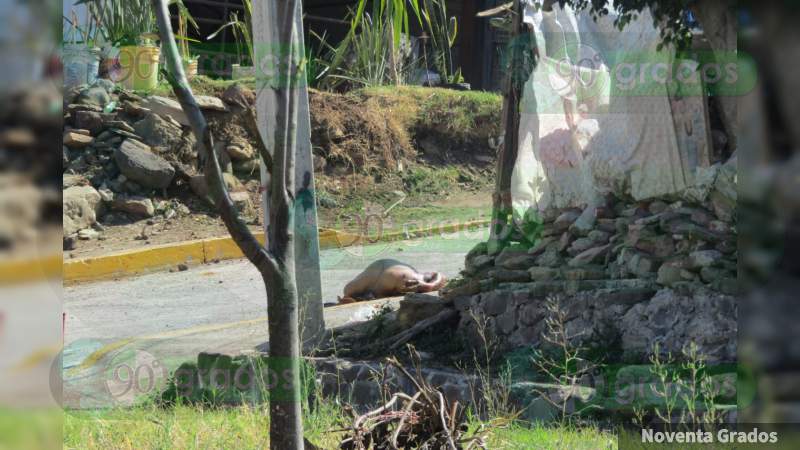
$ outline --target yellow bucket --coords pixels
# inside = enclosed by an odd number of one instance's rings
[[[188,80],[191,80],[198,75],[198,59],[188,61],[184,61],[184,71],[186,76]]]
[[[121,82],[125,88],[132,90],[149,91],[155,89],[158,84],[159,63],[160,51],[159,47],[155,46],[125,46],[120,48],[119,61],[121,69]]]

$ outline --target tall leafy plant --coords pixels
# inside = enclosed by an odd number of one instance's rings
[[[456,69],[453,62],[452,49],[456,39],[458,30],[458,23],[455,16],[448,16],[446,0],[423,0],[423,7],[415,11],[429,34],[430,41],[433,53],[433,65],[444,81],[448,83],[457,83],[463,81],[460,68]]]
[[[98,30],[96,22],[91,16],[87,16],[85,23],[81,23],[76,12],[72,10],[69,17],[62,16],[68,27],[64,40],[68,44],[84,44],[88,47],[93,47],[99,30]]]
[[[403,41],[403,35],[410,35],[410,18],[414,16],[420,21],[418,0],[373,0],[371,12],[366,12],[368,0],[359,0],[350,13],[350,27],[347,34],[337,47],[330,47],[329,75],[324,85],[329,88],[334,88],[345,81],[366,85],[377,85],[391,82],[402,83],[404,75],[404,64],[401,52]]]
[[[178,10],[178,33],[175,37],[178,42],[179,51],[185,63],[193,59],[189,48],[189,42],[198,42],[197,40],[191,39],[188,36],[190,25],[195,31],[199,31],[199,27],[197,23],[186,7],[182,2],[177,2]]]
[[[327,41],[327,33],[324,31],[322,35],[316,34],[313,30],[309,30],[310,35],[320,43],[316,46],[306,45],[306,52],[307,63],[305,71],[307,86],[313,88],[319,88],[326,78],[330,69],[329,60],[327,57],[333,47]]]
[[[242,18],[240,19],[238,12],[232,12],[229,17],[229,21],[221,26],[213,33],[207,37],[207,41],[215,37],[226,28],[231,28],[235,39],[237,43],[240,64],[244,62],[242,50],[242,43],[246,48],[245,56],[249,57],[251,62],[255,60],[253,45],[252,32],[252,0],[243,0],[242,4],[244,9]]]
[[[390,54],[392,50],[388,40],[388,29],[386,21],[380,16],[374,18],[369,14],[365,14],[362,20],[363,26],[360,33],[354,35],[348,44],[347,53],[347,58],[342,65],[335,70],[328,78],[331,85],[335,86],[343,82],[348,82],[354,85],[365,86],[376,86],[386,84],[393,77],[398,82],[400,70],[390,67]],[[342,51],[341,47],[337,49],[331,49],[332,55],[337,55]]]
[[[137,45],[151,42],[157,38],[157,25],[154,11],[150,0],[78,0],[75,4],[85,4],[91,16],[95,18],[100,27],[100,31],[105,41],[114,46],[122,46]],[[193,27],[197,28],[197,24],[191,16],[182,0],[169,0],[168,5],[178,5],[179,17],[188,21]]]
[[[403,35],[410,35],[410,24],[412,17],[424,29],[430,40],[432,65],[446,83],[455,83],[463,81],[460,69],[455,67],[452,51],[458,32],[458,23],[456,17],[448,15],[446,0],[373,0],[371,13],[366,12],[368,0],[359,0],[350,15],[350,28],[347,35],[337,47],[329,49],[331,54],[328,79],[325,85],[330,88],[334,88],[344,81],[367,85],[394,83],[402,83],[408,66],[403,59],[400,50],[403,44]]]
[[[107,42],[114,46],[120,46],[135,45],[152,40],[155,36],[156,30],[156,24],[154,12],[149,0],[80,0],[75,4],[86,4],[90,13],[97,19],[100,24],[103,36]]]

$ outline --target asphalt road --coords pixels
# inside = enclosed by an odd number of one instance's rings
[[[259,274],[245,259],[192,267],[184,272],[164,272],[129,278],[68,286],[64,288],[64,310],[66,314],[63,362],[65,377],[64,393],[67,404],[76,407],[108,406],[108,395],[97,395],[98,381],[107,386],[109,391],[125,392],[112,397],[115,403],[129,403],[138,392],[131,391],[126,372],[141,366],[151,373],[154,367],[163,376],[182,362],[195,359],[200,351],[235,353],[246,352],[265,342],[267,334],[265,289]],[[488,230],[484,228],[476,233],[444,235],[440,237],[323,251],[321,257],[323,303],[335,302],[344,285],[375,259],[392,258],[406,262],[421,271],[439,271],[450,277],[456,276],[463,266],[465,253],[478,242],[486,239]],[[364,320],[380,301],[325,308],[326,327],[331,328],[356,320]]]

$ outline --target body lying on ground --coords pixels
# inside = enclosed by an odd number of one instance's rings
[[[402,262],[392,259],[381,259],[372,263],[354,279],[345,286],[343,297],[339,298],[339,303],[342,304],[401,295],[414,292],[418,293],[436,291],[444,286],[446,279],[440,272],[427,272],[421,273],[411,266]]]

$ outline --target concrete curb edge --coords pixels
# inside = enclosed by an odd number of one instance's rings
[[[63,262],[63,281],[67,283],[92,281],[137,275],[176,267],[180,264],[195,265],[224,260],[243,258],[242,253],[230,237],[220,237],[153,246],[144,249],[128,250],[105,255],[87,257]],[[320,229],[319,234],[320,249],[344,248],[361,243],[366,244],[396,241],[445,233],[452,233],[467,229],[481,228],[490,224],[489,219],[459,223],[445,223],[437,225],[433,224],[408,232],[398,232],[386,233],[375,239],[329,229]],[[257,236],[262,245],[265,237],[261,234]]]

